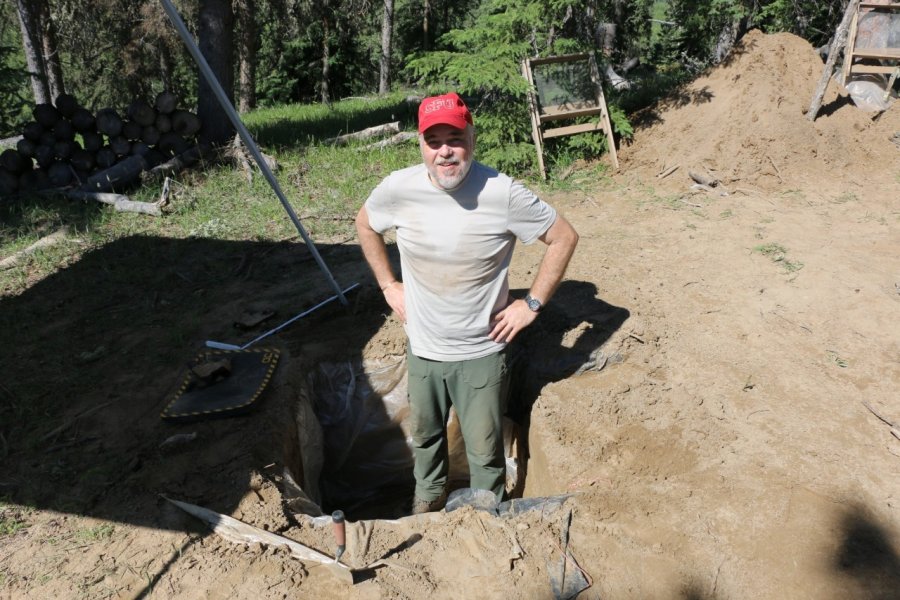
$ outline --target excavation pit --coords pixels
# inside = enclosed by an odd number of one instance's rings
[[[406,379],[406,359],[403,355],[376,359],[318,362],[308,372],[294,407],[285,458],[285,500],[293,511],[315,516],[341,509],[351,519],[393,519],[409,514],[414,490],[413,466]],[[509,497],[519,497],[524,486],[522,427],[510,418],[504,417],[504,449],[506,461],[506,490]],[[464,443],[455,413],[452,408],[448,424],[449,486],[450,491],[468,487],[468,467]]]

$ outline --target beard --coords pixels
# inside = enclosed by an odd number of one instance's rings
[[[428,164],[427,169],[432,182],[444,190],[452,190],[459,186],[465,179],[470,169],[472,164],[471,160],[461,160],[455,158],[446,160],[438,160],[433,164]],[[455,173],[451,174],[444,171],[441,167],[443,165],[456,165]]]

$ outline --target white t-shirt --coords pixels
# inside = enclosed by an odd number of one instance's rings
[[[405,295],[406,329],[412,353],[424,359],[451,361],[479,358],[500,351],[506,345],[489,339],[491,317],[509,304],[508,270],[516,239],[528,245],[545,233],[556,220],[556,211],[520,183],[475,161],[460,187],[448,192],[433,186],[423,164],[393,172],[375,188],[365,203],[370,225],[378,234],[396,228]]]

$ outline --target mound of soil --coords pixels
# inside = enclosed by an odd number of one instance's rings
[[[788,33],[768,35],[753,29],[737,44],[728,59],[640,117],[634,143],[620,152],[624,171],[650,178],[677,164],[681,168],[665,180],[683,187],[689,170],[714,176],[731,189],[770,191],[792,186],[806,186],[822,180],[840,178],[859,183],[873,178],[890,180],[894,175],[887,167],[897,162],[897,147],[889,138],[900,129],[900,110],[890,110],[873,119],[873,114],[857,109],[837,82],[830,82],[816,121],[808,121],[805,114],[824,69],[822,60],[807,41]]]

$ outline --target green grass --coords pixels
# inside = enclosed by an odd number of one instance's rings
[[[262,146],[295,147],[299,144],[311,144],[327,138],[390,122],[399,121],[401,130],[415,129],[417,102],[407,102],[404,92],[397,92],[383,97],[350,99],[335,103],[330,106],[322,104],[304,105],[285,105],[257,110],[242,117],[247,127]]]
[[[760,253],[769,258],[776,263],[780,263],[783,268],[789,273],[797,272],[804,267],[802,262],[787,259],[787,249],[783,246],[777,243],[769,243],[753,247],[753,251]]]
[[[844,192],[831,200],[832,203],[838,204],[842,204],[850,202],[856,202],[859,200],[855,193],[851,192]]]
[[[4,501],[0,501],[0,538],[7,536],[13,535],[27,528],[30,524],[22,518],[31,510],[8,503]]]
[[[5,258],[65,226],[70,230],[68,241],[36,252],[23,260],[19,266],[0,272],[0,295],[17,295],[39,280],[77,260],[80,254],[114,239],[137,235],[181,239],[192,237],[242,241],[286,240],[300,236],[262,173],[254,169],[250,182],[245,171],[230,164],[197,166],[174,177],[167,214],[162,219],[131,213],[116,213],[111,207],[92,202],[72,201],[57,195],[35,195],[0,204],[0,258]],[[375,185],[390,172],[421,160],[415,140],[383,150],[363,150],[363,143],[342,147],[319,144],[321,139],[392,121],[400,121],[401,131],[414,130],[415,103],[407,103],[404,95],[399,93],[384,98],[356,99],[325,105],[290,105],[263,109],[243,116],[263,152],[275,158],[280,166],[275,174],[279,187],[314,241],[351,238],[355,233],[352,218]],[[128,195],[135,201],[154,202],[160,197],[161,183],[150,183],[129,191]]]
[[[832,350],[828,350],[827,354],[829,361],[841,368],[846,368],[850,365],[846,360],[839,356],[837,352]]]
[[[567,168],[561,169],[550,175],[547,181],[533,185],[536,191],[559,192],[566,192],[571,193],[578,192],[589,194],[600,188],[604,187],[604,183],[611,181],[608,166],[599,162],[593,162],[581,164],[572,159]]]
[[[76,531],[74,535],[75,539],[85,542],[93,542],[111,538],[115,530],[115,526],[111,524],[102,524],[93,527],[80,529]]]
[[[767,244],[755,246],[753,250],[773,259],[774,261],[782,260],[787,250],[779,244],[775,243],[769,243]]]

